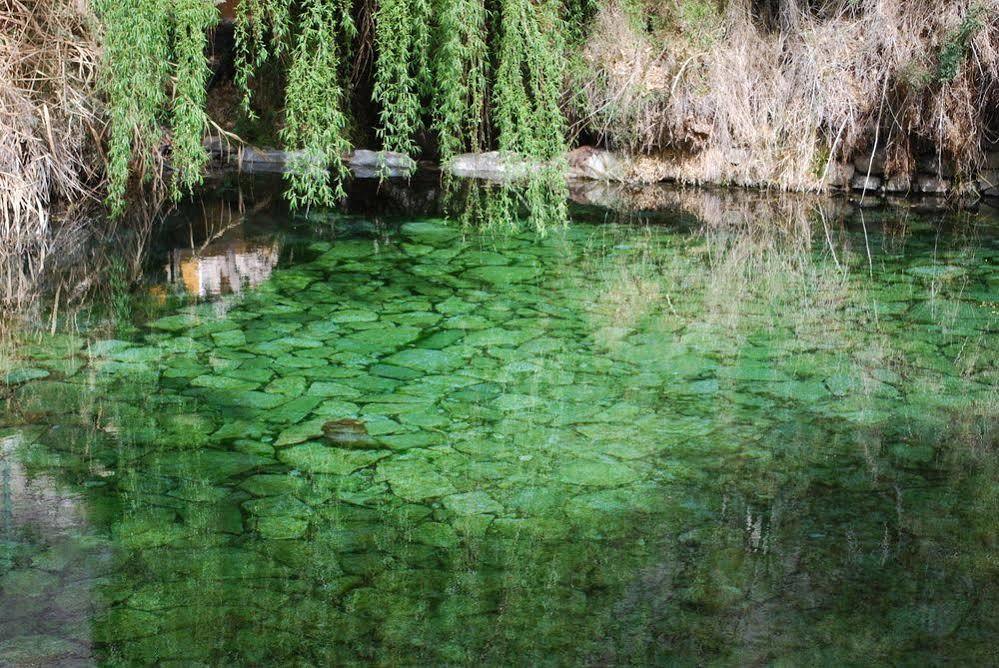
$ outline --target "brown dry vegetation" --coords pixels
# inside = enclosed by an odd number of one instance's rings
[[[0,304],[26,300],[29,288],[57,252],[59,238],[51,232],[50,211],[54,200],[75,205],[91,198],[91,188],[100,181],[102,167],[93,150],[98,138],[100,121],[95,81],[98,51],[93,18],[86,0],[0,0],[0,242]]]
[[[912,173],[917,154],[932,150],[960,174],[971,174],[980,165],[989,129],[996,131],[996,110],[999,105],[999,0],[788,0],[777,3],[759,0],[622,0],[613,0],[601,8],[577,69],[576,130],[591,133],[611,148],[668,156],[669,176],[687,182],[726,182],[744,185],[771,185],[794,190],[822,190],[831,175],[827,165],[871,153],[875,145],[885,149],[886,170],[891,174]]]

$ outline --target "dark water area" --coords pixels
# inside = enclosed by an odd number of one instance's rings
[[[940,665],[997,665],[999,632],[999,393],[999,219],[987,213],[955,214],[721,192],[635,191],[622,198],[579,196],[567,228],[477,229],[444,219],[434,189],[398,185],[356,194],[345,212],[288,213],[268,182],[224,186],[176,212],[152,239],[141,284],[100,316],[15,332],[0,369],[0,665]]]

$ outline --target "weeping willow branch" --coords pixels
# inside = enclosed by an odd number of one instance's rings
[[[528,0],[501,0],[501,33],[499,51],[499,62],[494,91],[494,123],[499,132],[500,150],[532,156],[545,160],[561,155],[565,149],[565,118],[559,105],[566,66],[561,38],[565,28],[559,16],[559,3],[549,0],[535,4]]]
[[[501,152],[540,159],[539,168],[530,170],[524,192],[532,221],[539,230],[566,221],[566,189],[561,162],[566,149],[566,120],[560,106],[561,95],[566,69],[564,46],[561,40],[566,30],[560,14],[560,4],[554,0],[543,0],[536,4],[528,0],[500,0],[502,31],[499,48],[499,63],[494,90],[494,123],[499,133],[498,142]],[[513,197],[508,195],[504,216],[513,217]]]
[[[218,12],[214,4],[203,0],[175,0],[175,17],[174,46],[176,65],[175,87],[172,114],[172,165],[175,171],[171,191],[175,200],[201,182],[203,170],[209,159],[202,143],[203,134],[208,126],[208,118],[205,112],[206,87],[210,72],[204,54],[205,34],[218,22]]]
[[[428,0],[381,0],[375,15],[375,45],[377,56],[374,78],[373,100],[380,106],[378,135],[386,150],[403,152],[411,155],[416,152],[415,135],[422,127],[423,97],[431,85],[426,74],[429,66],[430,31],[431,12]]]
[[[164,124],[169,122],[174,174],[171,189],[176,198],[200,182],[207,156],[201,142],[209,121],[204,110],[206,96],[205,87],[209,73],[205,56],[205,48],[208,31],[219,19],[213,0],[97,0],[96,9],[104,30],[104,53],[102,86],[108,99],[109,119],[108,160],[108,204],[114,216],[124,211],[131,175],[136,173],[144,183],[161,173],[160,165],[150,166],[161,158],[159,148],[165,143]]]
[[[167,102],[166,83],[169,72],[170,5],[156,0],[98,0],[96,8],[105,30],[102,86],[108,99],[110,136],[108,142],[107,172],[108,176],[108,205],[114,215],[120,215],[124,211],[126,194],[132,169],[133,156],[138,157],[139,165],[134,170],[145,180],[152,174],[145,164],[153,148],[160,142],[161,132],[158,117]]]
[[[505,153],[532,159],[544,167],[517,185],[520,193],[506,197],[504,207],[510,215],[525,201],[537,222],[543,210],[558,218],[564,216],[564,184],[558,164],[566,148],[566,121],[559,104],[566,73],[564,8],[559,0],[378,0],[369,38],[375,54],[371,96],[379,114],[376,134],[385,150],[416,154],[418,136],[429,128],[436,136],[444,160],[464,150],[481,151],[494,142]],[[204,112],[208,72],[204,52],[206,34],[219,17],[213,0],[97,0],[106,34],[106,86],[111,114],[109,203],[117,213],[123,206],[130,173],[151,174],[145,163],[164,142],[163,124],[171,129],[174,198],[198,184],[206,159],[201,140],[209,120]],[[345,155],[350,149],[351,56],[356,46],[355,7],[354,0],[242,0],[236,7],[237,85],[242,89],[244,112],[250,117],[250,83],[255,71],[269,59],[280,58],[287,67],[283,125],[278,132],[285,147],[295,153],[288,179],[291,206],[332,205],[344,196]]]
[[[243,94],[243,110],[249,118],[256,117],[250,105],[251,99],[250,77],[271,57],[279,58],[287,48],[292,28],[292,0],[241,0],[236,7],[235,30],[236,52],[236,84]]]
[[[344,109],[344,92],[340,82],[344,80],[340,44],[350,42],[356,32],[346,0],[306,0],[292,57],[286,93],[286,123],[280,134],[287,147],[303,152],[292,163],[289,176],[289,200],[293,207],[316,204],[330,207],[343,197],[342,179],[347,170],[343,157],[351,147],[346,135],[347,119]]]
[[[486,8],[483,0],[440,0],[437,12],[439,20],[437,35],[438,46],[433,63],[435,85],[433,91],[433,128],[438,135],[441,158],[445,162],[463,150],[479,151],[486,145],[485,126],[487,115],[487,84],[489,56],[485,39],[486,31]]]

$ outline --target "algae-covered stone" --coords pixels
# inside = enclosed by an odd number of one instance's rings
[[[491,514],[498,514],[503,512],[503,506],[493,499],[486,493],[482,491],[474,491],[450,496],[443,498],[444,506],[449,510],[460,515]]]
[[[457,238],[460,234],[459,230],[444,221],[420,221],[418,222],[408,222],[401,226],[400,233],[407,238],[433,245],[439,245]]]
[[[342,324],[366,322],[373,322],[378,320],[378,315],[373,311],[361,309],[344,309],[334,313],[329,317],[333,323]]]
[[[307,383],[306,377],[298,376],[288,376],[276,379],[263,388],[263,392],[268,392],[282,394],[292,397],[296,397],[302,394],[305,390]]]
[[[13,666],[38,666],[57,665],[75,657],[81,657],[84,653],[81,647],[67,639],[49,635],[34,634],[18,636],[0,641],[0,665]]]
[[[341,475],[346,475],[354,471],[368,466],[388,456],[387,452],[379,450],[349,450],[337,448],[319,443],[304,443],[279,452],[279,459],[290,466],[303,471],[315,473],[329,473]]]
[[[251,381],[219,375],[201,375],[191,380],[191,386],[220,390],[249,391],[259,387],[259,383]]]
[[[403,434],[391,435],[382,435],[378,437],[378,440],[393,450],[407,450],[415,448],[427,448],[444,442],[443,436],[429,432],[412,432]]]
[[[6,597],[39,597],[48,595],[59,583],[58,576],[39,569],[27,569],[10,571],[0,578],[0,589]]]
[[[203,375],[211,371],[208,367],[194,359],[186,357],[179,357],[168,360],[163,371],[164,378],[186,378],[188,379]]]
[[[406,326],[382,326],[358,332],[345,337],[338,342],[339,346],[349,350],[370,351],[378,351],[400,346],[416,340],[420,335],[422,330],[418,327]]]
[[[456,368],[461,365],[462,361],[456,354],[443,350],[438,350],[414,348],[402,351],[386,358],[384,362],[390,364],[408,368],[420,370],[430,373],[438,373]]]
[[[464,343],[468,345],[475,346],[508,345],[519,345],[533,336],[532,332],[523,330],[517,331],[500,328],[492,328],[469,333],[464,339]]]
[[[437,303],[434,308],[440,313],[446,316],[451,316],[469,313],[475,310],[479,305],[473,302],[466,301],[455,295],[452,295],[446,299]]]
[[[398,380],[409,380],[421,377],[422,373],[416,370],[404,367],[387,364],[375,364],[370,369],[370,373],[375,375]]]
[[[379,464],[377,471],[380,478],[388,482],[394,494],[408,501],[418,502],[451,494],[456,491],[452,483],[439,473],[429,462],[419,459],[392,459]]]
[[[316,408],[314,412],[315,416],[324,417],[330,419],[345,419],[356,418],[359,413],[360,409],[358,405],[351,402],[334,399],[329,399],[320,403]]]
[[[246,479],[240,484],[241,488],[256,496],[275,496],[285,494],[293,494],[303,489],[307,482],[301,477],[284,474],[257,474]]]
[[[208,443],[215,429],[216,423],[212,417],[202,414],[175,414],[166,416],[158,421],[163,433],[160,434],[159,441],[177,445],[183,447],[198,447]]]
[[[323,418],[319,418],[295,425],[286,429],[279,434],[275,442],[276,446],[292,445],[316,438],[322,435],[325,422]]]
[[[231,329],[223,331],[212,333],[212,338],[215,344],[219,346],[230,347],[238,347],[246,345],[247,341],[244,332],[238,329]]]
[[[271,459],[244,453],[204,448],[199,450],[184,452],[174,452],[156,456],[147,461],[147,470],[163,476],[169,476],[211,483],[219,482],[251,470],[273,463]]]
[[[152,322],[148,325],[154,329],[171,332],[176,332],[188,329],[198,325],[202,321],[198,316],[191,314],[176,314],[178,315],[167,316]]]
[[[302,421],[316,409],[322,402],[322,397],[302,396],[281,404],[263,414],[263,419],[274,424],[296,424]],[[288,397],[282,395],[272,395],[281,396],[285,399]]]
[[[450,548],[456,545],[459,541],[458,535],[449,524],[438,522],[424,522],[411,531],[411,536],[412,540],[418,543],[443,548]]]
[[[256,524],[257,530],[263,538],[273,540],[289,540],[301,538],[307,531],[309,524],[307,520],[301,518],[281,515],[259,517]]]
[[[845,396],[850,393],[860,390],[862,386],[862,382],[860,378],[841,374],[836,374],[825,379],[825,385],[834,396],[841,397]]]
[[[531,266],[512,265],[510,266],[486,266],[470,269],[462,274],[462,278],[480,281],[494,285],[499,286],[525,282],[535,278],[541,274],[540,268]]]
[[[606,521],[606,515],[618,516],[624,519],[629,513],[640,512],[649,512],[653,507],[647,490],[633,490],[626,487],[617,489],[601,490],[580,495],[571,499],[566,505],[567,513],[571,516],[583,521],[592,520],[597,512],[605,516],[597,521],[602,523]],[[596,524],[595,529],[600,530],[601,526]]]
[[[498,397],[492,402],[492,406],[498,410],[507,412],[514,411],[520,411],[536,407],[541,403],[540,397],[520,394],[505,394]]]
[[[322,381],[319,381],[314,383],[308,388],[307,395],[326,398],[347,399],[353,399],[361,395],[360,390],[342,383]]]
[[[388,319],[402,326],[409,326],[419,328],[422,336],[423,331],[431,328],[437,324],[442,320],[442,315],[428,311],[412,311],[388,316]]]
[[[444,326],[449,328],[461,330],[480,330],[490,328],[494,323],[484,317],[472,314],[463,314],[450,317],[445,320]]]
[[[35,380],[46,378],[50,375],[49,371],[43,369],[27,367],[22,367],[9,371],[0,378],[0,382],[9,385],[13,385]]]
[[[578,485],[608,487],[620,485],[636,480],[639,476],[637,472],[626,464],[613,460],[574,459],[560,465],[555,472],[556,479],[566,483]]]
[[[423,428],[442,428],[448,425],[450,420],[446,415],[441,412],[434,412],[430,410],[421,410],[414,412],[403,412],[399,414],[398,419],[403,424],[417,426]]]
[[[251,514],[263,516],[309,517],[312,513],[312,509],[301,501],[289,494],[267,496],[245,502],[242,507]]]
[[[330,249],[317,259],[317,264],[331,266],[339,260],[355,259],[368,257],[374,254],[376,248],[373,240],[361,239],[346,239],[336,241]]]

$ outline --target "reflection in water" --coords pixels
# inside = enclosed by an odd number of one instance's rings
[[[259,285],[268,279],[278,262],[280,254],[280,244],[270,233],[263,239],[248,239],[247,223],[272,205],[272,197],[266,193],[248,207],[241,189],[235,202],[219,198],[204,204],[184,221],[188,239],[188,248],[174,248],[168,252],[169,261],[166,266],[167,282],[183,289],[191,297],[202,298],[241,293],[245,289]]]
[[[2,419],[32,445],[13,454],[28,473],[72,491],[86,515],[66,529],[93,563],[104,564],[99,578],[77,578],[66,565],[50,565],[35,589],[48,601],[81,579],[102,605],[81,608],[88,624],[0,625],[0,659],[9,661],[42,636],[55,649],[84,645],[108,663],[527,664],[667,665],[989,663],[995,638],[997,513],[995,227],[980,227],[977,238],[946,233],[915,217],[903,236],[869,216],[863,222],[812,205],[765,211],[754,205],[709,208],[703,198],[655,219],[668,225],[597,225],[582,219],[541,239],[532,233],[481,234],[424,217],[382,227],[341,219],[337,239],[308,238],[306,258],[282,267],[220,314],[209,304],[193,304],[155,319],[134,339],[53,340],[22,352],[27,361],[4,391],[9,407]],[[27,538],[4,568],[3,580],[31,582],[44,541]],[[4,614],[27,619],[35,603],[4,590]],[[220,286],[233,274],[212,269]]]
[[[268,279],[279,259],[280,247],[277,242],[259,243],[238,240],[230,242],[215,243],[196,251],[184,249],[177,249],[170,252],[170,261],[167,267],[167,282],[181,285],[189,295],[202,298],[230,294],[238,294],[247,288],[256,286]]]
[[[92,659],[93,651],[89,623],[107,607],[97,590],[109,555],[89,534],[87,500],[84,493],[56,480],[44,471],[55,456],[32,449],[32,438],[38,436],[37,428],[28,430],[0,432],[0,590],[4,605],[0,608],[0,663],[4,665],[33,665],[78,664]]]

